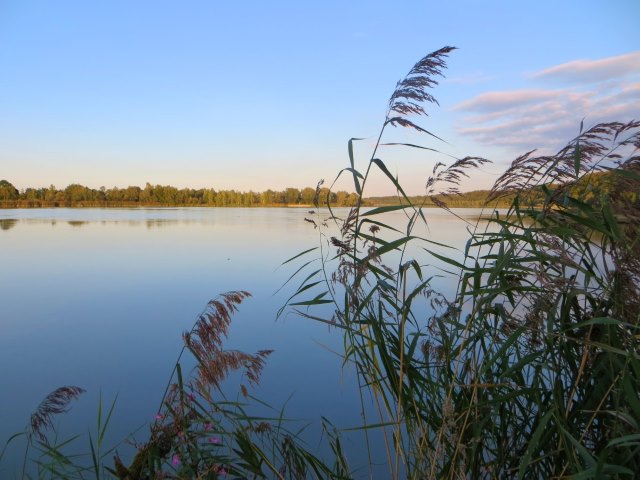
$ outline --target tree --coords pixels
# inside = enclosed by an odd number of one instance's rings
[[[15,200],[19,198],[19,193],[18,189],[14,187],[11,183],[4,179],[0,181],[0,200]]]
[[[64,189],[65,196],[65,200],[69,202],[74,203],[88,200],[90,199],[89,190],[88,188],[82,185],[78,184],[71,184]]]
[[[285,200],[287,204],[295,204],[299,203],[300,195],[300,191],[296,188],[287,188],[285,192]]]
[[[275,199],[275,194],[272,190],[268,189],[260,194],[260,201],[262,205],[269,205],[274,203]]]
[[[302,203],[307,205],[311,205],[314,203],[315,195],[315,190],[314,188],[306,187],[301,192],[300,198]]]

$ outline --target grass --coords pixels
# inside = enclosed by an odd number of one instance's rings
[[[380,171],[397,190],[398,204],[368,209],[360,202],[342,219],[333,209],[319,183],[316,193],[316,217],[306,219],[318,230],[320,243],[284,262],[295,270],[290,279],[300,283],[282,310],[332,325],[344,335],[344,365],[356,370],[362,401],[364,449],[382,439],[388,478],[433,479],[476,478],[633,478],[640,469],[640,203],[640,122],[610,122],[585,129],[554,155],[536,156],[534,151],[518,157],[494,185],[485,210],[489,221],[472,224],[464,251],[445,254],[432,240],[418,233],[428,222],[420,204],[410,199],[375,150],[362,169],[353,154],[354,138],[348,142],[349,164],[337,177],[349,176],[360,199],[364,199],[371,172]],[[138,445],[132,461],[108,465],[101,444],[106,426],[99,407],[97,447],[90,436],[90,454],[79,460],[67,452],[68,444],[37,440],[37,428],[24,431],[28,446],[42,454],[36,464],[39,477],[100,478],[355,478],[342,445],[340,431],[327,422],[323,428],[333,457],[321,459],[300,441],[300,434],[280,410],[269,417],[251,415],[251,404],[262,404],[248,392],[256,384],[269,351],[250,353],[224,350],[223,343],[232,315],[248,293],[230,292],[211,302],[184,338],[184,346],[146,443]],[[431,142],[439,138],[415,122],[428,105],[438,103],[430,93],[454,49],[449,46],[421,58],[392,93],[377,143],[438,152],[429,146],[385,142],[388,125],[417,130]],[[456,196],[458,182],[488,160],[473,156],[436,164],[426,182],[425,198],[454,214],[446,200]],[[433,289],[434,279],[445,274],[457,280],[456,294],[448,299]],[[235,394],[223,391],[222,380],[237,371],[246,381]],[[181,366],[183,353],[194,356],[198,368],[184,377]],[[387,219],[390,212],[404,213],[404,227],[392,226]],[[492,206],[508,197],[510,207],[498,213]],[[329,317],[320,316],[328,304],[333,310]]]

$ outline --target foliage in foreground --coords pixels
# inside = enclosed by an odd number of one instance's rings
[[[512,198],[507,212],[488,210],[489,220],[470,225],[470,238],[462,252],[437,244],[421,233],[420,225],[429,225],[421,206],[413,202],[374,151],[364,171],[356,168],[352,138],[349,142],[350,165],[337,176],[350,175],[359,198],[364,198],[368,178],[377,169],[396,187],[402,204],[369,209],[356,205],[342,220],[317,193],[329,213],[310,220],[320,232],[321,244],[290,259],[303,264],[292,276],[305,278],[287,304],[301,315],[331,324],[344,333],[344,364],[357,371],[365,421],[361,428],[371,441],[384,440],[389,478],[632,478],[640,468],[640,205],[640,122],[600,124],[582,132],[555,155],[537,156],[532,151],[518,158],[492,188],[491,201]],[[93,470],[80,468],[56,446],[38,444],[47,459],[39,464],[44,477],[55,467],[76,478],[108,474],[129,478],[353,478],[338,436],[326,428],[334,458],[326,463],[299,444],[297,432],[288,431],[282,414],[257,419],[248,413],[247,403],[256,400],[241,386],[242,400],[227,400],[219,384],[230,371],[241,369],[250,383],[256,383],[267,353],[228,352],[221,347],[231,315],[246,293],[237,291],[212,302],[185,339],[185,347],[198,361],[194,374],[183,379],[180,358],[148,441],[140,446],[132,463],[117,459],[114,469],[103,466],[91,443]],[[427,91],[434,85],[452,48],[446,47],[421,59],[392,93],[378,146],[388,125],[411,128],[431,137],[435,136],[407,117],[426,113],[423,104],[436,101]],[[458,181],[486,159],[467,156],[448,165],[437,163],[426,184],[428,198],[448,210],[442,196],[455,195]],[[456,277],[458,288],[453,299],[437,293],[433,286],[439,276]],[[333,307],[333,315],[325,319],[313,306]],[[390,223],[389,216],[403,214],[403,226]],[[607,172],[606,186],[598,180],[597,172]],[[406,144],[405,148],[419,148],[436,153],[433,148]],[[333,222],[339,233],[332,235],[326,222]],[[535,205],[530,193],[535,188]]]
[[[490,221],[473,225],[465,250],[457,252],[419,236],[419,225],[428,223],[419,205],[414,204],[374,151],[365,171],[356,170],[349,142],[350,166],[341,173],[352,177],[356,191],[362,195],[373,168],[383,173],[396,188],[403,205],[366,210],[356,206],[343,221],[333,217],[340,227],[341,236],[322,235],[321,270],[302,281],[300,294],[320,280],[324,289],[309,299],[292,298],[292,305],[308,306],[328,302],[336,305],[333,319],[321,319],[305,308],[300,314],[340,326],[345,338],[344,361],[357,369],[364,398],[373,397],[374,411],[362,410],[369,417],[363,429],[374,425],[384,433],[390,478],[632,478],[640,469],[640,201],[640,122],[599,124],[583,132],[555,155],[535,156],[533,151],[519,157],[494,185],[488,206],[505,197],[513,198],[507,211],[489,211]],[[398,85],[391,99],[380,137],[388,125],[408,127],[433,136],[404,115],[425,113],[419,102],[435,102],[425,90],[435,84],[450,48],[445,48],[423,58]],[[457,182],[485,159],[467,156],[448,165],[437,164],[427,182],[427,194],[437,203],[436,194],[455,195]],[[456,297],[447,299],[432,290],[433,279],[442,275],[459,279]],[[404,226],[391,225],[385,213],[403,211]],[[600,174],[607,171],[605,186]]]
[[[34,413],[26,430],[11,437],[0,454],[0,462],[10,443],[21,437],[27,437],[21,476],[25,478],[114,478],[122,480],[160,479],[275,478],[281,479],[316,478],[345,479],[347,470],[340,443],[328,421],[323,426],[337,459],[330,467],[299,443],[299,431],[291,431],[282,411],[274,411],[272,416],[255,415],[256,405],[271,408],[249,394],[249,389],[256,386],[270,350],[262,350],[253,354],[222,348],[228,333],[232,317],[241,302],[251,294],[244,291],[228,292],[209,302],[190,331],[183,334],[184,346],[179,356],[154,421],[144,442],[133,442],[133,454],[123,461],[115,447],[103,451],[102,446],[115,404],[114,400],[104,420],[102,405],[98,408],[96,435],[88,434],[89,453],[76,453],[78,437],[56,441],[53,417],[67,411],[69,403],[83,393],[82,389],[70,386],[57,389],[46,397]],[[239,392],[230,399],[222,384],[236,373],[240,374]],[[190,353],[196,366],[190,374],[183,376],[182,365],[184,353]],[[131,445],[119,445],[130,454]]]

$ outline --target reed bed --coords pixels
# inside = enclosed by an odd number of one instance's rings
[[[380,430],[386,442],[388,478],[633,478],[640,469],[640,335],[640,270],[638,262],[640,251],[640,122],[598,124],[582,132],[554,155],[536,156],[533,151],[518,157],[494,185],[486,209],[489,223],[473,225],[461,260],[437,252],[431,239],[413,235],[417,225],[428,223],[420,205],[413,203],[377,153],[380,144],[437,151],[427,146],[381,142],[389,125],[414,129],[431,139],[438,138],[406,116],[425,115],[424,103],[437,103],[427,90],[435,86],[453,49],[448,46],[421,59],[394,90],[374,152],[362,171],[355,167],[352,138],[348,146],[350,165],[337,176],[348,175],[362,198],[372,170],[379,170],[395,188],[403,205],[364,210],[360,203],[343,219],[329,215],[340,226],[341,236],[322,236],[318,258],[322,267],[303,279],[291,303],[300,315],[337,325],[345,337],[344,361],[358,371],[363,398],[373,396],[375,409],[363,409],[365,431]],[[478,157],[465,157],[446,164],[438,161],[426,183],[426,195],[448,209],[435,195],[456,196],[459,181],[488,160]],[[444,273],[457,277],[458,287],[455,297],[446,299],[432,290],[433,278]],[[385,213],[400,210],[407,215],[403,231],[385,223]],[[331,318],[317,318],[307,307],[325,303],[332,303],[336,310]],[[491,205],[506,197],[513,198],[507,212],[500,215]]]

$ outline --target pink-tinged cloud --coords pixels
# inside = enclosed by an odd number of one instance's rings
[[[463,102],[454,107],[454,110],[461,110],[465,111],[486,113],[508,109],[542,101],[558,96],[561,92],[557,91],[541,90],[517,90],[519,91],[490,92],[481,94],[472,99]]]
[[[597,60],[577,60],[555,66],[533,74],[533,79],[542,79],[557,80],[570,83],[587,83],[600,82],[640,74],[640,51],[636,51],[630,53]]]
[[[635,84],[607,91],[605,94],[591,92],[549,91],[547,95],[540,95],[534,100],[505,92],[507,98],[520,98],[520,103],[495,101],[491,103],[482,101],[479,113],[465,116],[456,127],[458,132],[484,144],[506,146],[527,150],[537,148],[550,152],[558,149],[578,134],[580,122],[585,118],[585,125],[589,126],[602,121],[627,121],[640,118],[640,86]]]
[[[584,118],[585,128],[600,122],[638,120],[640,115],[640,52],[595,61],[575,61],[545,70],[535,78],[544,78],[572,73],[571,79],[580,83],[560,89],[531,88],[519,90],[484,93],[458,104],[453,110],[467,113],[455,127],[458,132],[482,144],[502,146],[520,150],[540,149],[546,153],[553,153],[578,134],[580,123]],[[599,83],[588,83],[587,78],[607,80]]]

